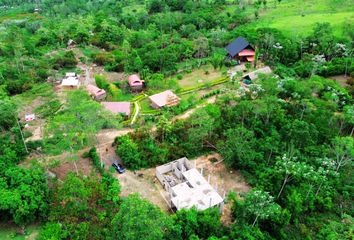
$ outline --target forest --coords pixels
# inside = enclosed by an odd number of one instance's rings
[[[71,239],[191,239],[226,240],[239,239],[353,239],[353,224],[354,93],[353,28],[354,8],[351,0],[105,0],[0,0],[0,239],[66,240]],[[213,153],[219,154],[228,172],[238,171],[250,187],[248,192],[229,192],[224,201],[229,207],[230,221],[225,225],[222,213],[215,208],[200,211],[195,207],[174,212],[167,212],[137,192],[125,195],[126,182],[121,181],[114,169],[104,165],[111,148],[115,157],[120,158],[127,169],[126,175],[153,168],[182,157],[195,158]],[[56,83],[68,72],[91,77],[95,85],[108,93],[106,99],[113,102],[124,101],[132,103],[132,116],[128,118],[106,111],[99,101],[94,101],[83,89],[60,91]],[[225,47],[239,36],[246,38],[255,49],[255,62],[245,64],[245,71],[252,71],[261,66],[270,66],[272,74],[262,74],[246,88],[242,85],[243,72],[229,78],[228,73],[236,65],[235,61],[227,59]],[[180,104],[169,108],[151,109],[147,96],[171,89],[180,97]],[[145,82],[145,89],[139,94],[130,91],[125,75],[138,74]],[[42,138],[35,138],[30,123],[24,122],[24,114],[35,112]],[[105,131],[113,133],[125,131],[103,144],[98,136]],[[64,174],[54,171],[64,165],[72,169]]]

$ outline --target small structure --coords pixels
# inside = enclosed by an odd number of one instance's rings
[[[130,75],[128,78],[128,82],[130,87],[132,91],[141,91],[143,89],[145,81],[140,79],[140,77],[138,75],[134,74],[135,75]]]
[[[71,77],[77,77],[77,74],[74,72],[67,72],[65,75],[66,78]]]
[[[198,210],[204,210],[213,207],[218,207],[221,212],[225,201],[209,183],[210,177],[207,181],[197,169],[190,163],[188,159],[184,157],[156,168],[156,176],[165,189],[168,193],[168,200],[170,208],[174,210],[188,209],[194,207]]]
[[[115,114],[123,114],[129,117],[131,113],[131,103],[129,102],[102,102],[102,104],[105,108],[106,110],[110,111]]]
[[[75,77],[71,77],[63,79],[62,83],[61,84],[62,87],[68,89],[78,88],[80,84],[78,79]]]
[[[272,73],[272,71],[269,66],[258,69],[243,76],[243,80],[249,82],[253,81],[253,80],[257,79],[259,74],[268,74]]]
[[[35,120],[36,118],[35,114],[25,114],[25,121],[28,122]]]
[[[89,94],[93,99],[97,100],[101,100],[105,98],[106,96],[106,91],[97,87],[93,85],[89,84],[86,88]]]
[[[180,98],[170,90],[166,90],[166,91],[150,96],[149,98],[151,102],[151,106],[156,109],[159,109],[166,106],[168,107],[173,106],[175,106],[179,104]]]
[[[76,47],[75,46],[76,44],[74,40],[70,39],[69,39],[67,43],[67,47],[70,48]]]
[[[253,62],[255,58],[255,49],[251,46],[247,40],[242,37],[238,37],[231,43],[227,46],[226,47],[227,54],[229,59],[233,59],[238,61],[241,62]]]
[[[65,78],[62,80],[61,87],[67,89],[71,89],[78,88],[80,85],[80,83],[78,78],[76,74],[77,73],[72,72],[68,72],[67,74],[66,72]]]

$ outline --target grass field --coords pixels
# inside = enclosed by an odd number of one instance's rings
[[[257,28],[260,27],[272,27],[278,29],[287,35],[295,37],[298,36],[306,36],[311,32],[316,22],[328,22],[332,25],[334,32],[337,36],[342,36],[345,30],[344,24],[354,23],[354,5],[352,0],[288,0],[275,4],[274,0],[270,1],[268,0],[267,9],[262,8],[260,11],[260,18],[250,25]],[[253,18],[255,9],[249,8],[246,9]]]
[[[205,83],[211,82],[216,79],[222,77],[222,71],[218,70],[214,70],[212,66],[211,65],[207,65],[205,66],[200,67],[202,68],[196,69],[194,70],[190,73],[183,74],[183,78],[180,80],[178,80],[178,85],[183,88],[193,87],[194,86]]]

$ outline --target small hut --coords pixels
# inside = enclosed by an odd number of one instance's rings
[[[180,98],[170,90],[166,90],[166,91],[150,96],[149,98],[151,102],[151,106],[156,109],[159,109],[163,107],[168,106],[166,107],[174,106],[178,105],[180,101]]]
[[[253,62],[255,59],[255,49],[251,46],[247,40],[242,37],[238,37],[231,43],[227,46],[226,47],[227,55],[229,59],[237,60],[239,63],[246,62]]]
[[[138,75],[134,74],[135,75],[130,75],[128,78],[128,82],[131,89],[131,90],[136,92],[137,91],[141,91],[143,89],[145,81],[140,79],[140,77]]]
[[[93,99],[97,100],[101,100],[105,98],[106,96],[106,91],[97,87],[93,85],[89,84],[86,88],[89,94]]]

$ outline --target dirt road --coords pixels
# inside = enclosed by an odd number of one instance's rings
[[[208,98],[206,103],[201,104],[196,106],[192,109],[191,109],[180,115],[176,116],[172,119],[172,121],[181,120],[189,118],[196,110],[196,109],[201,108],[207,105],[207,104],[214,103],[215,103],[216,99],[216,96],[215,96]]]

